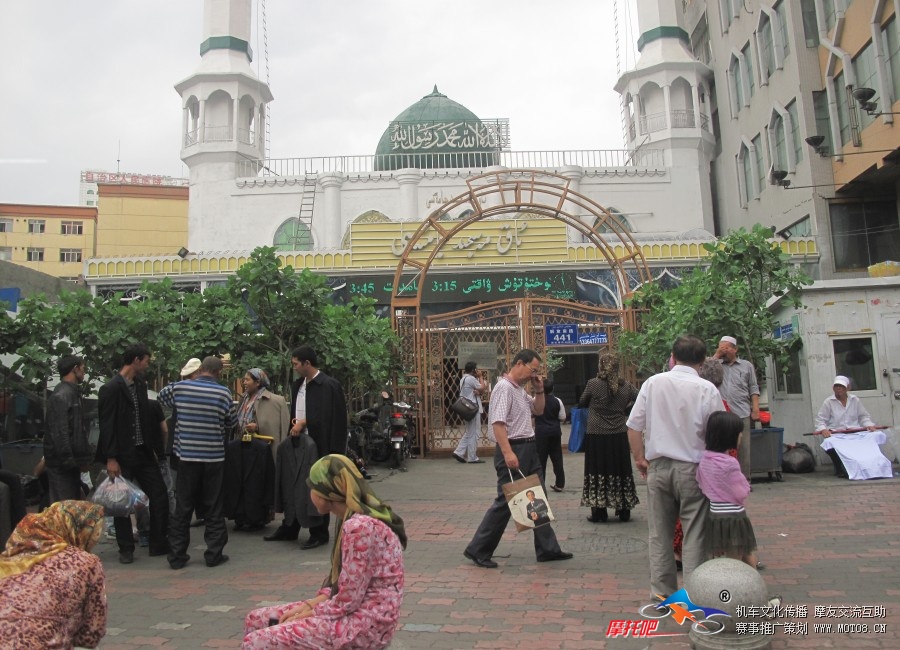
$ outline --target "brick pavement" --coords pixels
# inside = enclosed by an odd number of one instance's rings
[[[565,454],[568,488],[564,494],[549,494],[562,547],[575,553],[573,561],[536,564],[530,533],[516,533],[510,525],[497,552],[498,570],[479,569],[461,555],[494,494],[495,478],[490,464],[462,466],[451,459],[410,460],[408,472],[396,473],[379,466],[374,488],[407,521],[406,587],[400,627],[393,642],[393,649],[609,648],[666,650],[690,648],[686,635],[652,639],[606,638],[607,626],[612,619],[638,619],[637,609],[648,601],[646,506],[638,505],[630,523],[590,524],[579,504],[583,456]],[[807,618],[780,618],[795,629],[807,622],[807,634],[786,634],[777,626],[773,648],[900,648],[900,534],[899,479],[849,483],[821,471],[806,475],[785,475],[782,483],[756,482],[748,506],[766,568],[762,575],[772,593],[782,594],[784,605],[808,607]],[[131,566],[118,565],[115,543],[105,542],[96,549],[105,564],[110,605],[109,630],[100,647],[109,650],[143,648],[239,648],[244,614],[253,607],[311,596],[328,572],[329,547],[300,551],[297,543],[263,543],[261,533],[230,532],[229,563],[211,570],[202,562],[202,529],[193,529],[192,561],[183,571],[170,571],[164,558],[149,558],[141,548]],[[815,619],[815,606],[878,605],[886,608],[885,619]],[[816,633],[813,623],[885,623],[885,634]],[[667,618],[659,629],[678,634],[687,631]]]

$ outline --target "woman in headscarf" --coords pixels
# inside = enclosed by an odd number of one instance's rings
[[[268,390],[270,381],[266,373],[260,368],[251,368],[245,374],[241,381],[244,392],[238,407],[238,418],[237,439],[245,432],[274,438],[271,445],[274,458],[274,450],[287,435],[290,427],[289,409],[284,398]]]
[[[314,598],[281,606],[252,610],[245,619],[244,649],[272,648],[321,649],[357,649],[376,650],[389,646],[398,622],[404,582],[403,550],[407,541],[402,519],[376,496],[353,462],[343,455],[332,454],[324,457],[314,464],[307,480],[313,502],[321,514],[332,514],[341,521],[333,546],[331,572]]]
[[[41,513],[26,515],[13,532],[0,559],[0,645],[5,648],[42,650],[46,648],[96,647],[106,633],[107,603],[103,570],[100,559],[90,552],[99,539],[103,529],[103,507],[86,501],[59,501]]]
[[[639,503],[633,476],[627,432],[625,424],[638,393],[636,388],[620,376],[620,363],[618,354],[609,352],[599,355],[598,376],[589,381],[579,401],[578,407],[589,408],[585,439],[585,459],[584,480],[581,506],[591,507],[591,515],[588,520],[595,523],[608,521],[607,508],[613,508],[621,522],[629,521],[631,509]]]

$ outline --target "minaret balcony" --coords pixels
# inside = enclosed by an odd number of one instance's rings
[[[230,125],[224,126],[208,126],[191,130],[186,133],[184,137],[184,148],[188,148],[202,142],[209,143],[232,142],[234,139],[234,130]],[[251,129],[247,129],[237,128],[237,141],[242,144],[253,146],[257,144],[255,131]]]
[[[687,109],[672,109],[667,116],[666,112],[660,112],[642,116],[638,120],[641,134],[653,133],[670,128],[697,128],[697,123],[695,111]],[[708,115],[701,113],[699,117],[699,128],[705,131],[710,132],[709,119]],[[631,123],[628,128],[630,140],[635,140],[635,124]]]

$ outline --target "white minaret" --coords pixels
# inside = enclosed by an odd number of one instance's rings
[[[204,233],[220,226],[214,222],[216,213],[215,206],[206,204],[217,192],[211,191],[217,183],[231,182],[240,175],[239,163],[261,159],[265,156],[266,106],[273,98],[269,87],[256,76],[251,68],[252,52],[249,42],[251,31],[251,0],[204,0],[203,39],[200,45],[200,63],[194,74],[177,84],[175,88],[182,98],[183,120],[181,158],[190,169],[191,193],[189,211],[188,249],[198,253]]]
[[[697,60],[690,49],[690,38],[684,28],[679,0],[641,0],[637,4],[640,35],[638,40],[639,58],[634,68],[623,73],[614,87],[620,94],[625,117],[627,148],[636,150],[635,159],[640,161],[640,148],[664,149],[673,183],[698,183],[694,204],[680,206],[681,221],[658,224],[658,231],[684,231],[700,227],[713,234],[710,166],[715,145],[711,117],[710,80],[714,73],[707,65]]]

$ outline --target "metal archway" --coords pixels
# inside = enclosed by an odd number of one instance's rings
[[[438,382],[435,373],[436,359],[428,357],[443,354],[433,339],[429,347],[429,333],[443,328],[434,318],[429,325],[421,320],[422,295],[428,270],[454,236],[474,223],[511,214],[524,212],[561,221],[586,237],[602,254],[613,273],[620,301],[640,285],[652,279],[641,249],[628,231],[611,212],[591,199],[571,189],[569,179],[559,174],[527,169],[499,169],[468,179],[468,190],[443,205],[424,220],[407,242],[394,275],[391,303],[392,323],[400,339],[402,375],[398,379],[399,393],[411,392],[424,399],[424,411],[418,414],[419,444],[424,451],[442,448],[440,437],[429,436],[428,431],[447,423],[443,382]],[[552,311],[576,310],[589,316],[579,316],[586,324],[592,318],[615,331],[635,328],[635,314],[621,306],[618,310],[595,308],[574,302],[525,299],[511,302],[520,305],[516,310],[497,304],[482,305],[460,312],[459,317],[494,321],[489,327],[519,332],[514,343],[507,335],[508,347],[498,352],[500,358],[509,357],[510,347],[543,349],[543,339],[537,340],[534,322],[552,322]],[[465,205],[472,213],[461,221],[442,221],[453,210]],[[619,244],[625,255],[617,255],[609,240]],[[422,241],[435,244],[430,251],[424,251]],[[518,313],[518,325],[513,324],[513,310]],[[533,318],[535,307],[544,315]],[[488,315],[490,308],[501,309]]]

